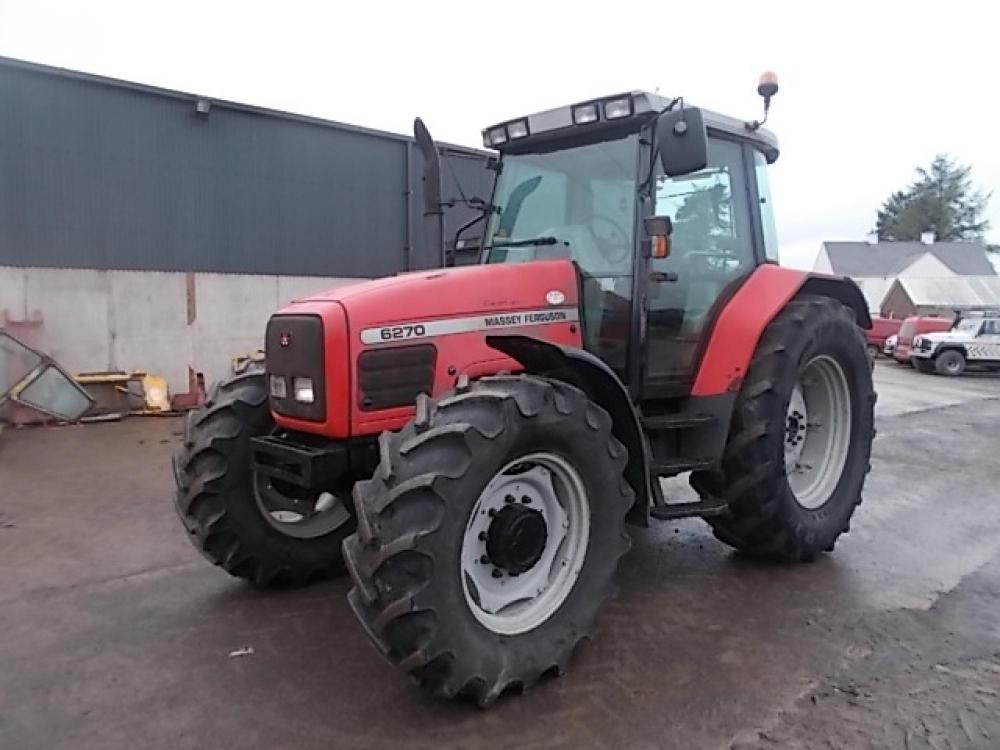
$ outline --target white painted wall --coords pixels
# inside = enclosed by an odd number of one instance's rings
[[[873,314],[878,314],[883,300],[890,287],[895,280],[895,277],[855,277],[853,279],[859,286],[866,300],[869,310]]]
[[[832,266],[829,259],[828,253],[825,247],[821,246],[814,264],[813,271],[823,273],[832,274],[833,272]]]
[[[928,278],[953,277],[957,275],[956,273],[935,256],[929,252],[927,252],[917,258],[897,274],[898,277],[913,278]]]
[[[12,320],[25,320],[39,311],[43,321],[36,344],[72,372],[115,370],[142,370],[166,377],[172,393],[188,391],[188,366],[204,374],[207,383],[229,374],[232,357],[262,347],[266,320],[275,309],[297,298],[357,280],[353,279],[194,273],[196,317],[190,326],[187,321],[186,273],[177,273],[0,267],[0,326],[4,309]]]

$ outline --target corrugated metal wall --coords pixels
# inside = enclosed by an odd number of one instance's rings
[[[194,96],[0,59],[0,265],[368,277],[437,264],[435,256],[422,248],[419,153],[405,137],[213,100],[207,115],[196,113]],[[481,152],[457,149],[452,157],[466,193],[488,198],[489,181]],[[451,231],[474,213],[460,206],[446,216]],[[443,167],[446,197],[457,196],[448,166]]]

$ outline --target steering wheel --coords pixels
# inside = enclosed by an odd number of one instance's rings
[[[615,221],[606,215],[594,213],[591,217],[591,227],[597,222],[602,222],[610,226],[613,231],[609,237],[601,237],[595,231],[593,236],[598,240],[601,252],[605,259],[609,269],[620,270],[632,254],[632,248],[628,233]]]

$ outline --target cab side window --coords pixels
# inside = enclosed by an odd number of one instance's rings
[[[692,266],[697,270],[713,270],[724,273],[754,266],[751,222],[747,198],[742,147],[736,143],[713,138],[709,140],[708,167],[696,173],[675,178],[657,177],[655,213],[661,216],[669,216],[673,223],[671,258],[652,261],[652,271],[667,270],[666,266]]]

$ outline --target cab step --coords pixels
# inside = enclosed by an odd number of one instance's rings
[[[650,469],[651,476],[671,476],[688,471],[705,470],[711,469],[715,467],[716,461],[709,459],[672,458],[664,460],[655,460],[651,462]]]
[[[643,425],[647,430],[656,431],[662,431],[698,428],[715,424],[717,420],[715,416],[706,414],[674,414],[669,415],[655,415],[643,417]]]
[[[728,505],[724,502],[713,499],[708,501],[659,505],[650,508],[650,516],[658,520],[672,520],[689,517],[702,517],[719,515],[727,511]]]

